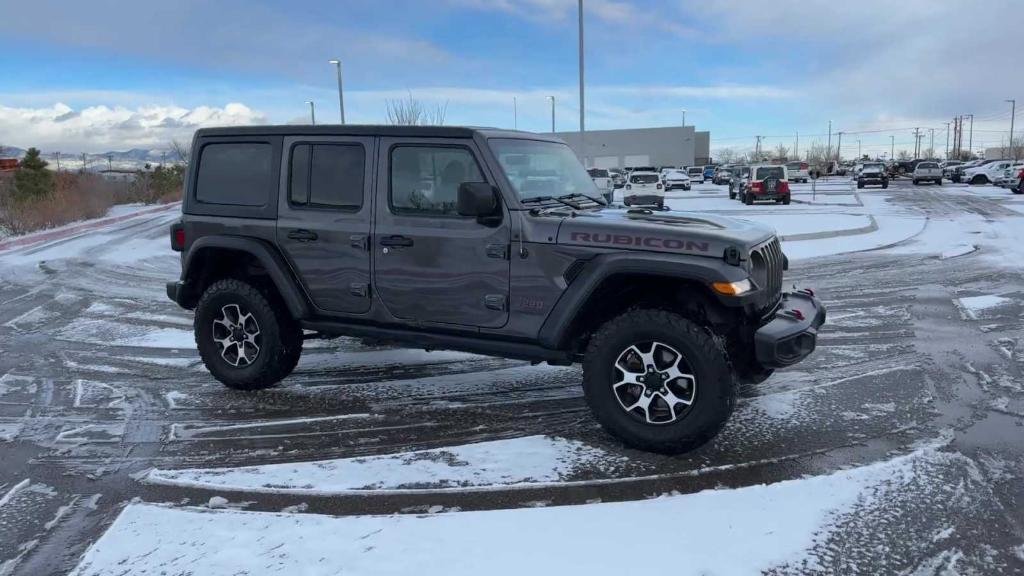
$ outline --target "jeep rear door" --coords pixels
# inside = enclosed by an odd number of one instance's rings
[[[373,167],[375,138],[371,137],[318,136],[314,137],[289,137],[284,139],[277,231],[278,242],[315,306],[322,311],[340,313],[364,313],[370,310],[370,268],[369,239],[371,226]]]
[[[510,231],[508,211],[501,205],[503,216],[498,223],[481,223],[476,218],[457,215],[456,204],[459,184],[470,181],[494,183],[472,139],[416,138],[381,138],[379,145],[376,210],[373,243],[374,290],[390,315],[409,324],[434,323],[471,327],[501,327],[507,322],[510,269],[509,255]]]

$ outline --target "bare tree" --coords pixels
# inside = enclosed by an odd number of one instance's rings
[[[775,154],[775,159],[783,161],[788,160],[788,156],[789,150],[786,146],[781,143],[779,143],[774,150]]]
[[[900,150],[897,154],[897,159],[904,161],[913,159],[913,155],[909,151],[905,150]]]
[[[731,148],[725,148],[717,150],[716,156],[719,162],[725,164],[729,164],[733,163],[739,159],[739,155],[735,149]]]
[[[386,114],[388,124],[397,125],[444,125],[448,106],[447,100],[443,105],[438,104],[430,108],[420,101],[414,98],[410,92],[407,99],[401,100],[386,100],[387,109]]]
[[[171,151],[176,158],[178,163],[186,165],[188,164],[190,156],[190,144],[180,142],[176,139],[173,139],[170,144]]]

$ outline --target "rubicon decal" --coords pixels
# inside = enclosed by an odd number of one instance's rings
[[[629,247],[639,247],[653,249],[708,252],[709,248],[709,243],[705,241],[696,241],[657,237],[620,234],[573,232],[570,239],[574,242],[611,245]]]

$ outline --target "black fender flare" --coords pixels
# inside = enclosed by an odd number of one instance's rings
[[[187,289],[190,280],[194,277],[193,260],[196,255],[207,249],[226,249],[248,253],[257,259],[266,270],[292,316],[297,319],[308,317],[309,309],[307,298],[295,278],[291,275],[289,265],[275,248],[267,242],[257,239],[233,236],[212,235],[202,237],[192,243],[183,261],[181,279]]]
[[[599,255],[587,262],[581,271],[558,300],[539,331],[538,338],[541,345],[553,349],[563,349],[570,328],[579,312],[605,280],[617,275],[641,274],[668,277],[685,281],[692,281],[708,286],[714,282],[736,282],[748,278],[748,274],[743,268],[730,265],[717,258],[660,253],[624,251]],[[748,298],[719,296],[719,300],[726,306],[742,306],[748,302]]]

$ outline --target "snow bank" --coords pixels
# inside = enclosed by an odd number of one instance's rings
[[[520,438],[377,456],[230,468],[171,470],[152,470],[145,480],[149,483],[236,491],[310,494],[338,494],[351,492],[505,488],[558,482],[582,467],[612,467],[622,462],[623,458],[573,440],[540,436]]]
[[[197,569],[209,576],[236,574],[380,574],[461,575],[586,574],[591,576],[633,574],[645,563],[674,574],[755,574],[776,566],[797,564],[808,559],[808,550],[825,538],[841,516],[875,497],[876,487],[913,478],[916,465],[942,457],[932,446],[892,460],[828,475],[731,490],[719,490],[640,501],[556,507],[415,515],[335,517],[319,515],[172,508],[142,504],[129,505],[104,535],[86,553],[72,575],[119,575],[127,569],[136,573],[180,573]],[[673,553],[658,560],[659,548]]]

